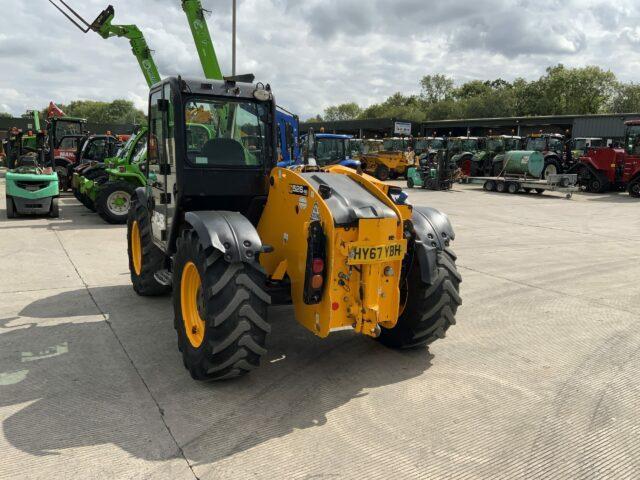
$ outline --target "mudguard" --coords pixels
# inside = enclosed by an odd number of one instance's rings
[[[193,211],[185,213],[185,221],[197,232],[200,244],[205,251],[212,247],[224,254],[224,259],[230,263],[240,262],[247,263],[257,263],[257,256],[262,250],[262,242],[256,229],[245,216],[237,212],[223,211]]]
[[[418,263],[421,270],[421,279],[430,286],[437,277],[437,252],[444,250],[455,237],[455,233],[447,215],[435,209],[428,207],[414,207],[411,221],[413,225],[415,238],[414,249],[418,259]]]

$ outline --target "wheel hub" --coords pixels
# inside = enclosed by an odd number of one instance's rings
[[[116,191],[111,193],[107,199],[107,207],[112,214],[119,215],[126,215],[129,210],[131,200],[130,193],[123,191]]]
[[[193,262],[189,261],[184,266],[182,273],[180,288],[180,300],[182,317],[186,336],[189,342],[193,348],[199,348],[204,339],[205,329],[205,323],[203,320],[205,310],[201,279],[197,267]]]

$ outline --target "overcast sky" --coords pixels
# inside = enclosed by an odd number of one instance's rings
[[[477,0],[473,1],[381,0],[238,0],[238,73],[255,73],[257,80],[272,84],[278,103],[299,114],[304,119],[333,104],[355,101],[364,106],[381,101],[398,90],[406,94],[418,92],[418,82],[422,75],[440,73],[453,77],[457,83],[472,79],[517,78],[536,79],[547,66],[561,62],[572,67],[594,64],[613,71],[622,81],[637,81],[640,68],[640,2],[636,0]],[[22,114],[28,108],[43,107],[51,100],[62,103],[77,99],[129,99],[145,109],[147,86],[125,39],[113,38],[106,41],[93,32],[82,34],[45,0],[2,1],[0,20],[0,111]],[[110,0],[116,9],[116,23],[135,23],[142,29],[152,49],[162,75],[203,75],[179,0]],[[208,21],[224,74],[231,73],[231,0],[203,0],[204,7],[213,11]],[[109,0],[66,0],[91,22]]]

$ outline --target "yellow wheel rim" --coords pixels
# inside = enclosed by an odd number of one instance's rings
[[[194,348],[198,348],[203,342],[205,331],[205,323],[202,319],[201,315],[202,303],[201,280],[197,267],[193,262],[189,261],[184,267],[181,278],[180,295],[182,316],[186,334],[190,343]]]
[[[132,258],[134,269],[136,275],[140,275],[141,271],[142,261],[142,251],[140,233],[138,222],[134,221],[132,226],[131,235],[131,246]]]

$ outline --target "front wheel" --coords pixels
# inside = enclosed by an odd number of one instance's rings
[[[375,175],[378,179],[382,181],[386,181],[389,177],[390,172],[388,167],[384,165],[379,165],[376,169],[376,173]]]
[[[636,198],[640,198],[640,179],[629,184],[628,191],[629,191],[629,195]]]
[[[127,222],[128,213],[131,206],[131,200],[135,193],[134,187],[128,182],[120,181],[107,182],[102,185],[97,187],[98,191],[96,198],[95,205],[97,213],[107,222],[111,224],[123,224]]]
[[[421,276],[419,265],[413,264],[406,280],[406,301],[405,306],[395,326],[389,329],[382,328],[379,340],[387,346],[394,348],[408,348],[425,346],[440,338],[444,338],[446,332],[451,325],[455,324],[455,313],[462,302],[459,292],[461,277],[455,265],[456,256],[450,248],[437,252],[437,276],[431,285],[424,283]]]
[[[7,218],[11,219],[16,218],[16,211],[15,207],[14,202],[11,196],[7,195],[6,198],[6,214]]]
[[[127,227],[127,238],[130,275],[134,290],[141,296],[158,296],[169,292],[171,288],[158,282],[153,274],[164,268],[164,253],[153,243],[150,219],[150,213],[146,206],[134,200],[128,216]]]
[[[59,218],[59,199],[57,198],[53,198],[51,203],[50,210],[49,214],[51,218]]]
[[[177,249],[174,261],[173,284],[174,325],[177,332],[179,349],[182,353],[184,365],[195,380],[220,380],[240,376],[259,366],[261,357],[266,353],[266,338],[271,329],[267,321],[267,307],[271,299],[263,288],[266,277],[256,266],[240,263],[228,263],[217,250],[204,251],[195,232],[187,229],[178,240]]]

